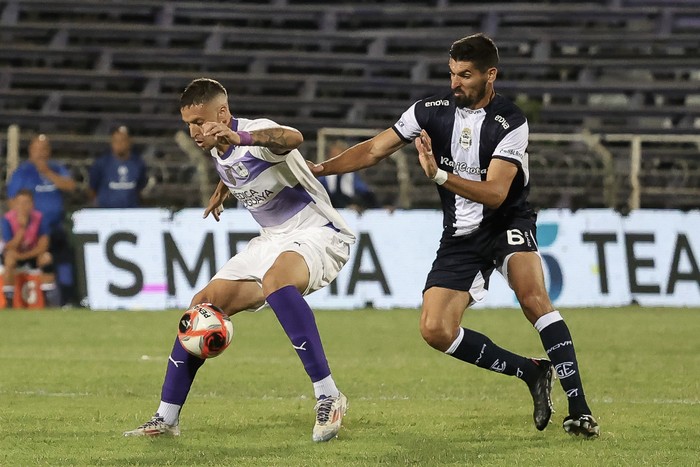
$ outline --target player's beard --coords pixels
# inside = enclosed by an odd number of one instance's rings
[[[485,97],[487,93],[487,88],[488,82],[484,80],[483,86],[476,93],[473,98],[466,94],[460,95],[455,95],[455,103],[458,108],[471,108],[475,104],[482,101]]]

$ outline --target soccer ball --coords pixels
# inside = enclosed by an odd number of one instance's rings
[[[184,349],[191,354],[200,358],[212,358],[222,353],[230,344],[233,334],[233,325],[229,317],[223,313],[221,309],[209,303],[202,303],[193,306],[185,312],[180,320],[178,330],[178,338]]]

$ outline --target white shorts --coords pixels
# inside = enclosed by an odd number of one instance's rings
[[[288,234],[280,234],[272,235],[266,232],[252,239],[242,251],[233,257],[216,273],[212,279],[239,280],[253,280],[262,286],[262,278],[282,252],[289,251],[297,252],[304,258],[310,273],[309,283],[305,295],[324,287],[334,280],[349,258],[351,239],[329,227],[324,226],[296,231]]]

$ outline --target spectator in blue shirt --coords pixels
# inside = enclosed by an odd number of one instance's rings
[[[21,189],[27,189],[33,192],[35,210],[36,209],[42,213],[51,231],[62,226],[65,216],[63,192],[73,192],[76,188],[76,183],[72,178],[68,169],[63,164],[50,160],[52,148],[46,135],[41,134],[32,139],[28,148],[29,156],[28,160],[20,164],[13,173],[7,187],[7,193],[8,199],[14,198]]]
[[[11,177],[7,187],[7,193],[8,199],[14,198],[20,190],[26,189],[33,193],[34,208],[42,213],[47,226],[50,240],[49,251],[52,255],[61,294],[61,304],[67,304],[73,302],[74,298],[73,261],[73,253],[69,238],[64,226],[65,213],[63,193],[73,192],[76,188],[76,183],[72,178],[68,169],[60,163],[50,160],[52,151],[49,139],[46,135],[40,134],[31,140],[28,150],[28,160],[20,164]]]
[[[89,184],[90,194],[96,206],[102,208],[134,208],[140,205],[140,195],[147,182],[147,167],[139,155],[132,151],[131,139],[128,130],[124,125],[111,132],[111,152],[97,159],[90,168],[89,177]]]

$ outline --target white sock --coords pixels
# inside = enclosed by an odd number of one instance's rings
[[[332,397],[336,397],[340,394],[331,375],[321,380],[313,383],[314,391],[316,399],[322,396]]]
[[[158,409],[157,414],[163,418],[165,423],[169,425],[177,425],[179,422],[179,413],[182,406],[168,403],[161,401]]]

